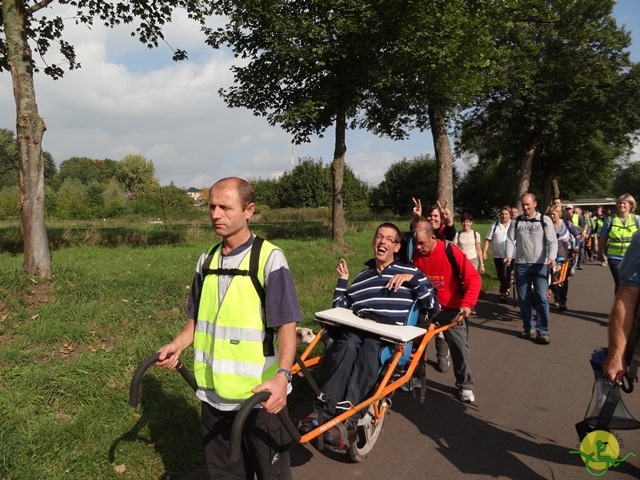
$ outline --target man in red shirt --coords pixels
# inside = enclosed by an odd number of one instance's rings
[[[416,226],[416,243],[412,261],[429,279],[437,292],[437,296],[442,308],[436,320],[439,324],[445,324],[455,320],[459,313],[464,313],[467,317],[477,302],[481,288],[481,276],[462,251],[452,243],[437,239],[432,226],[428,221],[421,219]],[[475,401],[470,365],[470,354],[468,342],[468,325],[466,320],[461,324],[444,332],[445,338],[449,347],[458,390],[458,399],[466,403]]]

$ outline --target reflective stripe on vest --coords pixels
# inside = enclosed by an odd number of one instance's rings
[[[623,225],[621,219],[616,215],[612,216],[611,226],[608,234],[607,255],[619,257],[623,257],[631,241],[633,234],[638,230],[637,225],[637,218],[634,214],[630,214],[626,221],[626,225]]]
[[[237,275],[233,277],[223,298],[219,299],[219,275],[213,274],[205,277],[203,284],[194,339],[194,372],[197,383],[200,388],[215,390],[220,397],[230,400],[241,400],[252,396],[251,390],[268,379],[273,377],[278,367],[277,344],[274,357],[265,357],[263,351],[263,341],[265,333],[263,318],[263,308],[258,294],[249,276]],[[263,279],[266,262],[270,254],[277,247],[265,241],[261,249],[258,271],[258,278]],[[250,248],[240,263],[237,269],[249,269]],[[220,253],[219,248],[213,256],[212,265],[219,265]]]

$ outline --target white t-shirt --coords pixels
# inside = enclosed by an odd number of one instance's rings
[[[493,223],[485,238],[491,241],[492,253],[493,258],[506,258],[506,247],[507,235],[509,228],[511,225],[511,221],[505,226],[499,221]]]
[[[476,247],[476,244],[479,244],[481,240],[480,234],[472,230],[468,232],[458,231],[455,236],[453,241],[465,254],[469,260],[473,260],[478,258]]]

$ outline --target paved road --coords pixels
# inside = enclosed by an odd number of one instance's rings
[[[474,405],[463,404],[455,400],[453,373],[440,374],[433,369],[429,376],[427,399],[425,405],[405,392],[397,392],[379,444],[371,457],[361,464],[350,463],[346,455],[319,451],[310,445],[296,445],[292,451],[293,476],[297,480],[364,478],[372,480],[443,478],[553,479],[592,479],[579,456],[568,452],[580,448],[574,425],[583,418],[591,397],[593,374],[588,360],[594,348],[606,345],[607,316],[613,300],[613,286],[608,268],[589,263],[570,280],[569,312],[552,311],[550,327],[551,344],[544,346],[517,337],[522,327],[514,304],[497,304],[497,294],[486,294],[477,307],[478,315],[471,319],[470,336],[476,399]],[[616,432],[623,456],[630,451],[639,455],[604,473],[606,479],[640,478],[640,430]],[[623,397],[629,410],[640,419],[640,387],[636,386],[636,392]],[[434,345],[429,345],[431,358],[435,358]]]

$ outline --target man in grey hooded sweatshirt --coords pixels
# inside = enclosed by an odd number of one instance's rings
[[[526,193],[520,199],[523,213],[513,220],[507,236],[506,254],[505,263],[515,262],[515,277],[519,300],[520,311],[523,322],[523,331],[520,335],[526,339],[536,338],[539,344],[546,344],[550,342],[548,326],[549,318],[548,289],[549,285],[548,280],[549,269],[554,267],[557,250],[557,240],[554,227],[550,218],[536,211],[537,204],[534,194]],[[536,325],[533,325],[533,314],[532,309],[535,304],[536,311]]]

